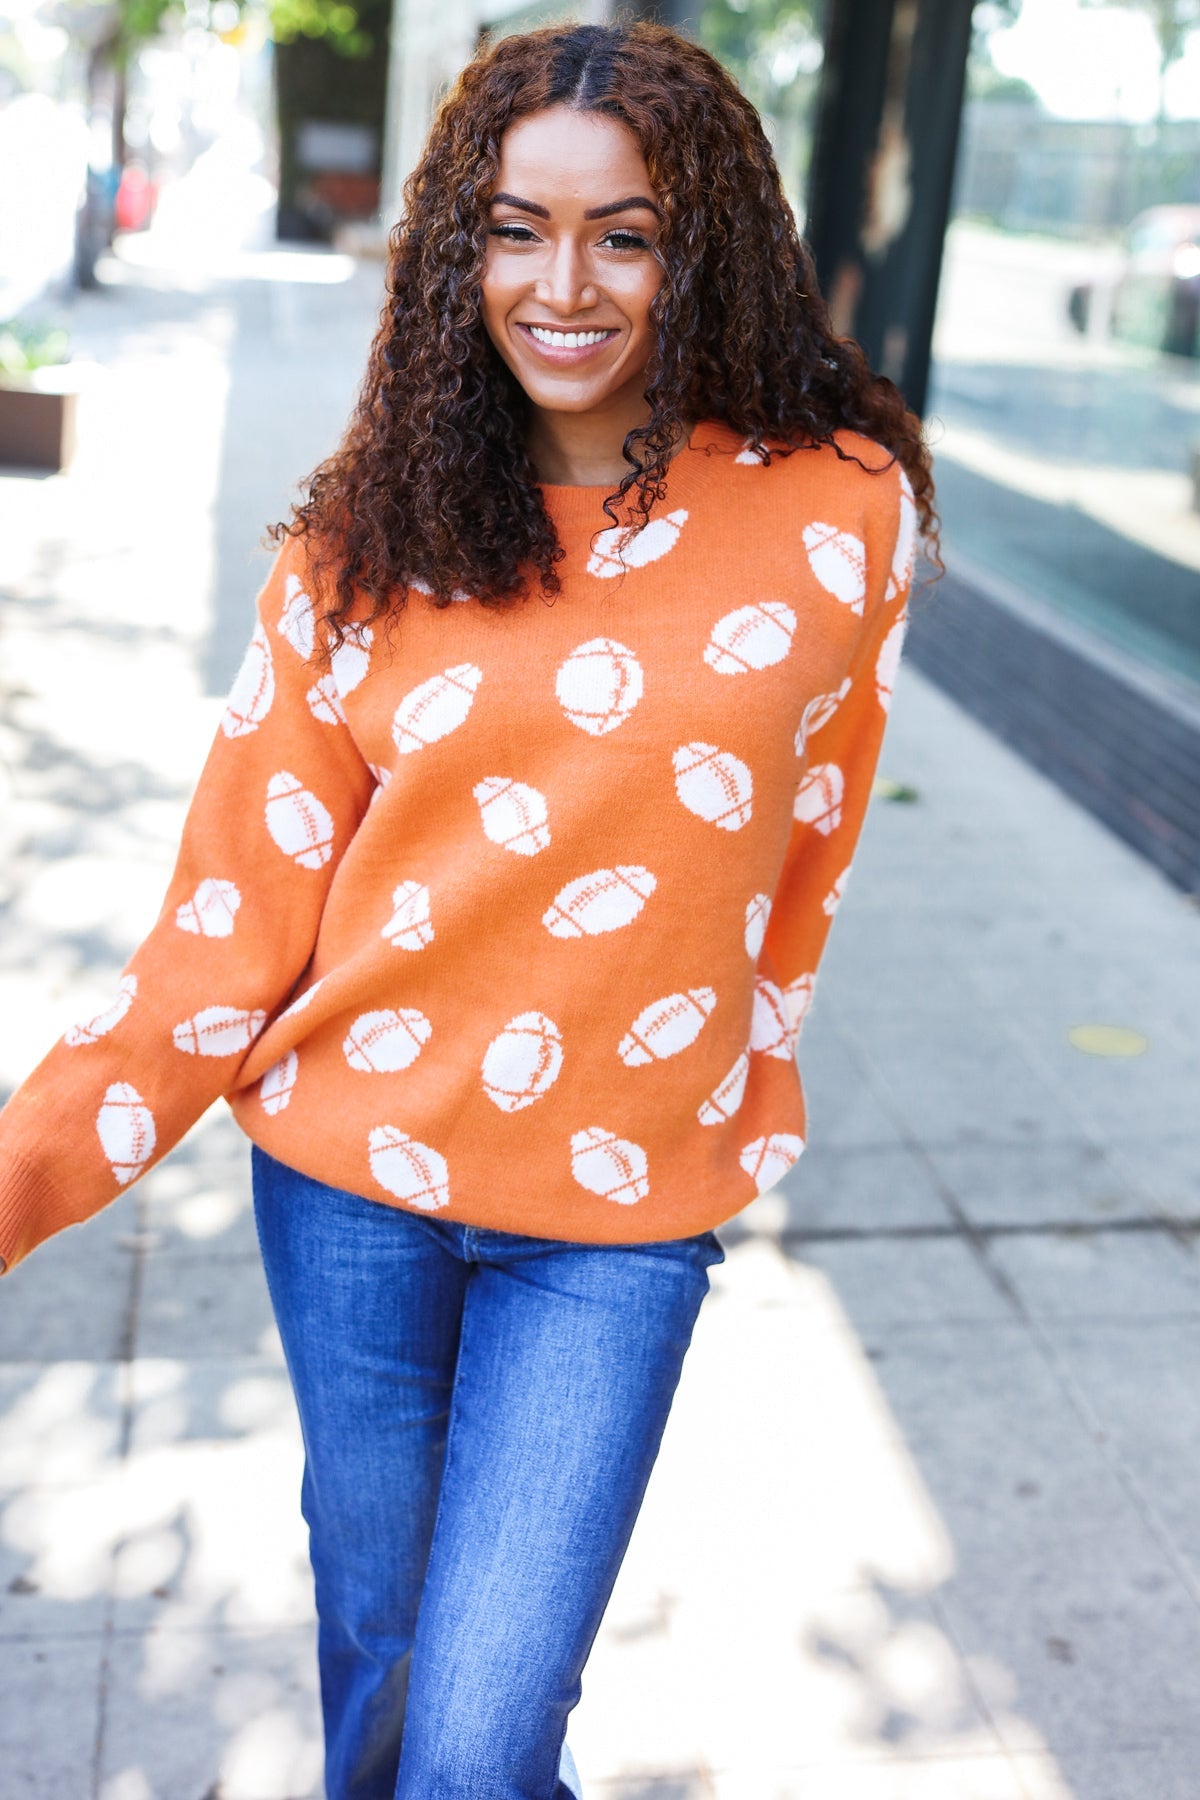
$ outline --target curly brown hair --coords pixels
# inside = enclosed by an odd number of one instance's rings
[[[665,275],[650,312],[656,338],[646,376],[647,419],[623,439],[628,471],[603,506],[613,523],[640,524],[658,499],[671,452],[694,420],[713,417],[743,434],[761,457],[832,443],[838,429],[860,433],[886,447],[912,480],[921,529],[937,553],[930,458],[919,422],[891,381],[873,374],[856,342],[834,335],[758,114],[714,56],[667,28],[642,22],[556,25],[499,40],[467,64],[438,113],[420,161],[404,186],[404,212],[391,233],[385,302],[359,397],[340,447],[307,481],[307,498],[271,534],[303,536],[335,643],[353,614],[361,621],[396,613],[415,584],[446,605],[457,590],[492,606],[519,598],[537,575],[543,595],[556,594],[561,551],[526,444],[528,401],[486,334],[481,301],[490,194],[499,170],[501,138],[514,121],[557,104],[616,118],[635,134],[659,198],[662,222],[655,249]]]

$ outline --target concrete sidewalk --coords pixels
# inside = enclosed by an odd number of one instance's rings
[[[1185,899],[908,669],[902,670],[882,771],[919,798],[875,801],[800,1050],[811,1106],[811,1145],[788,1181],[731,1221],[641,1517],[568,1734],[591,1800],[1197,1800],[1200,1782],[1200,1265],[1197,1261],[1200,917]],[[254,1244],[244,1141],[218,1109],[156,1173],[90,1224],[49,1243],[0,1288],[0,1789],[17,1800],[307,1800],[320,1794],[311,1588],[298,1509],[299,1439]],[[325,257],[264,255],[213,278],[146,266],[77,305],[77,345],[102,363],[75,469],[65,479],[0,479],[0,882],[0,1085],[16,1083],[66,1024],[98,1000],[157,912],[186,801],[246,633],[264,558],[253,545],[296,477],[331,445],[361,370],[381,273]],[[1141,1032],[1147,1048],[1126,1058],[1085,1054],[1067,1032],[1093,1023]]]

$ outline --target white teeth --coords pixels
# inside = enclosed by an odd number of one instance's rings
[[[612,334],[608,331],[591,331],[585,332],[569,331],[565,332],[530,326],[528,328],[537,341],[550,346],[577,347],[599,343]]]

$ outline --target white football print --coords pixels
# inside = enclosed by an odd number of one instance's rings
[[[277,629],[301,658],[307,661],[312,657],[315,643],[314,615],[310,598],[303,590],[298,577],[293,573],[288,573],[285,586],[285,604]]]
[[[176,1048],[190,1055],[222,1057],[242,1052],[250,1046],[265,1024],[267,1014],[261,1010],[250,1011],[226,1005],[214,1005],[204,1009],[173,1027],[173,1040]]]
[[[424,681],[404,696],[395,711],[391,736],[402,755],[415,752],[444,737],[461,725],[467,717],[483,672],[473,664],[465,663],[450,668]]]
[[[139,1174],[153,1155],[156,1142],[156,1131],[152,1114],[137,1090],[128,1083],[120,1082],[108,1086],[96,1119],[96,1128],[105,1155],[118,1182],[126,1185]]]
[[[619,1204],[632,1204],[647,1197],[649,1190],[647,1156],[641,1147],[601,1127],[595,1126],[574,1134],[571,1139],[572,1169],[575,1181],[590,1192]]]
[[[750,769],[740,759],[708,743],[694,742],[679,747],[673,754],[676,792],[683,805],[695,815],[725,830],[738,830],[751,818],[753,785]]]
[[[241,894],[235,883],[218,878],[206,878],[199,883],[191,899],[181,904],[176,911],[176,923],[179,929],[210,938],[230,937],[234,929],[235,917],[241,903]]]
[[[397,885],[392,894],[393,914],[380,934],[395,947],[410,951],[420,950],[434,940],[434,931],[430,918],[430,901],[428,887],[414,880],[407,880]]]
[[[765,669],[782,661],[789,653],[797,621],[793,610],[781,602],[767,600],[738,608],[722,617],[713,627],[704,655],[705,662],[718,674],[733,675]]]
[[[343,1043],[343,1054],[350,1067],[359,1072],[388,1073],[403,1070],[414,1062],[433,1032],[431,1023],[418,1009],[402,1008],[396,1010],[386,1009],[365,1013],[355,1019]]]
[[[885,712],[889,710],[907,626],[907,615],[902,611],[885,637],[878,656],[875,676],[876,692],[879,703]]]
[[[307,692],[306,698],[311,714],[320,722],[335,726],[347,723],[335,677],[332,671],[327,671]]]
[[[255,629],[229,694],[221,724],[224,735],[229,738],[245,736],[257,729],[270,710],[275,689],[273,664],[269,644],[262,628],[259,624]]]
[[[650,871],[638,865],[618,865],[612,869],[601,869],[574,879],[563,887],[543,916],[543,923],[553,936],[566,939],[599,934],[626,926],[635,919],[656,886],[656,879]]]
[[[812,766],[802,778],[797,788],[793,811],[796,820],[814,826],[822,835],[828,835],[841,823],[844,794],[844,778],[840,767],[832,762]]]
[[[837,691],[815,696],[806,706],[795,739],[795,752],[798,757],[803,755],[809,738],[828,724],[851,688],[851,679],[846,677]]]
[[[764,977],[756,979],[751,1025],[750,1049],[780,1060],[791,1060],[794,1048],[791,1035],[791,1026],[782,992],[777,985]]]
[[[826,523],[812,523],[804,527],[803,538],[813,574],[824,589],[857,614],[861,615],[865,596],[866,563],[865,548],[860,538]]]
[[[758,893],[746,905],[744,938],[746,950],[752,962],[756,963],[761,951],[772,906],[771,898],[766,893]]]
[[[706,1126],[721,1124],[734,1116],[742,1105],[750,1063],[749,1052],[743,1051],[728,1073],[698,1110],[699,1123]]]
[[[346,627],[346,635],[342,642],[331,654],[331,666],[338,693],[342,699],[359,685],[368,673],[370,654],[374,633],[368,624],[352,625]]]
[[[845,887],[850,870],[848,865],[824,897],[822,904],[823,910],[831,919],[834,915],[844,895]]]
[[[260,1102],[265,1112],[273,1116],[286,1109],[290,1101],[298,1070],[298,1055],[294,1049],[288,1051],[282,1058],[270,1067],[262,1077],[259,1086]]]
[[[487,1095],[500,1110],[511,1113],[528,1107],[545,1094],[557,1079],[563,1060],[561,1034],[556,1024],[543,1014],[534,1011],[515,1016],[489,1044],[482,1061],[483,1086]]]
[[[710,988],[704,987],[669,995],[652,1003],[643,1009],[618,1047],[618,1054],[627,1067],[636,1067],[677,1054],[691,1045],[697,1038],[716,1002],[715,992]]]
[[[752,439],[748,438],[744,442],[743,446],[734,459],[735,464],[745,466],[752,466],[761,468],[766,466],[760,457],[752,447]]]
[[[778,1133],[756,1139],[743,1148],[739,1157],[741,1166],[754,1182],[758,1193],[764,1193],[796,1163],[804,1148],[804,1140],[795,1134]]]
[[[322,985],[323,978],[318,980],[295,1000],[290,1003],[280,1015],[280,1019],[299,1014],[313,1001]]]
[[[106,1008],[86,1021],[81,1021],[69,1027],[64,1036],[65,1043],[71,1047],[90,1045],[111,1031],[127,1014],[137,993],[137,975],[130,973],[120,977],[115,997]]]
[[[600,637],[577,646],[563,662],[557,672],[555,690],[559,703],[570,722],[593,736],[605,735],[615,729],[627,719],[641,698],[643,687],[643,670],[633,652],[615,640]]]
[[[268,781],[265,817],[268,830],[277,847],[301,867],[315,870],[331,860],[334,831],[332,818],[324,805],[288,771],[280,771]]]
[[[480,808],[484,832],[491,842],[516,854],[530,857],[549,846],[551,839],[547,824],[547,806],[543,795],[532,787],[505,777],[492,776],[474,786],[473,793]]]
[[[885,600],[891,601],[904,593],[911,581],[915,557],[917,518],[913,489],[906,472],[900,471],[900,508],[899,527]]]
[[[599,533],[587,565],[587,573],[604,579],[615,578],[625,569],[642,567],[664,556],[673,548],[688,517],[686,510],[676,510],[639,528],[614,527]]]
[[[783,995],[790,1028],[790,1036],[794,1047],[812,1002],[815,977],[813,973],[805,973],[789,983],[783,991]]]
[[[438,1151],[416,1140],[396,1127],[387,1125],[371,1129],[368,1142],[370,1167],[375,1180],[387,1191],[406,1203],[424,1211],[432,1211],[447,1205],[450,1199],[446,1161]]]

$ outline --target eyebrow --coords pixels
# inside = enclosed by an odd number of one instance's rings
[[[605,218],[627,210],[636,208],[650,211],[656,218],[660,216],[657,207],[645,196],[629,196],[620,200],[586,210],[582,216],[589,221]],[[537,203],[500,191],[492,196],[489,205],[506,204],[540,218],[550,219],[549,209]]]

